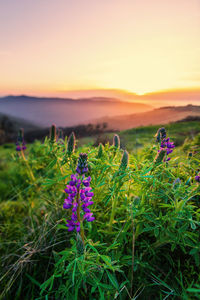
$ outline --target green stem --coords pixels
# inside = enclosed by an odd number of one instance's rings
[[[132,218],[133,237],[132,235],[132,261],[131,276],[131,298],[133,294],[133,285],[134,269],[134,262],[135,246],[135,231],[134,222]]]
[[[78,187],[77,198],[76,196],[76,201],[78,205],[77,210],[77,219],[79,223],[80,221],[80,233],[83,243],[84,244],[85,244],[84,237],[84,231],[81,220],[80,213],[80,206],[79,197],[79,193],[80,189]]]

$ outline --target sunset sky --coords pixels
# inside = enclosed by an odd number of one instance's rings
[[[141,94],[163,90],[195,88],[200,87],[200,0],[194,0],[45,0],[0,0],[0,95],[25,93],[39,95],[60,95],[69,90],[92,89],[119,89]]]

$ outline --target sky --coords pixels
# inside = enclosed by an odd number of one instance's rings
[[[126,90],[140,95],[164,90],[179,89],[193,89],[200,88],[200,0],[48,0],[0,0],[0,95],[12,94],[59,95],[71,90],[94,89],[115,89]]]

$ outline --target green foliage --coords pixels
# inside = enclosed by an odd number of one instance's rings
[[[149,128],[135,129],[128,135],[133,146],[140,129],[142,138],[146,135],[152,142],[136,152],[135,148],[129,152],[118,149],[113,156],[113,147],[107,143],[104,147],[100,144],[98,149],[87,144],[75,150],[75,137],[68,140],[67,159],[65,148],[66,141],[62,144],[55,141],[53,145],[48,138],[42,145],[39,141],[29,146],[25,153],[25,159],[12,148],[0,148],[1,155],[0,168],[0,250],[1,257],[0,278],[0,299],[23,299],[27,300],[46,299],[103,299],[199,299],[200,237],[200,185],[194,179],[199,168],[200,156],[198,145],[199,137],[184,142],[183,147],[175,147],[171,160],[167,163],[157,158],[158,146],[155,142],[155,133],[158,128]],[[66,222],[71,212],[62,208],[65,195],[63,191],[76,167],[80,153],[88,153],[88,176],[91,176],[91,184],[94,194],[93,212],[96,220],[92,223],[84,224],[85,244],[79,234],[67,231]],[[171,126],[169,131],[175,130]]]

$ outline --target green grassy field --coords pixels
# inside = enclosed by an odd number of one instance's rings
[[[15,145],[5,145],[0,147],[0,252],[1,256],[0,279],[0,299],[60,299],[169,299],[200,299],[200,277],[199,273],[200,261],[200,229],[200,184],[195,178],[200,171],[200,127],[198,122],[173,123],[165,127],[170,141],[174,141],[176,147],[168,154],[166,149],[158,153],[161,144],[154,139],[159,126],[142,127],[121,132],[119,134],[123,150],[119,148],[119,140],[115,136],[115,145],[93,146],[96,136],[80,140],[74,150],[73,141],[62,142],[47,138],[43,144],[37,141],[31,145],[23,152],[15,152]],[[77,184],[75,202],[78,206],[74,213],[80,222],[80,233],[67,230],[66,221],[71,219],[73,206],[68,209],[63,208],[64,199],[70,196],[64,190],[71,180],[71,175],[75,174],[78,161],[80,167],[80,153],[88,153],[86,176],[91,176],[90,186],[94,195],[86,196],[94,202],[89,207],[95,218],[92,222],[88,221],[83,210],[84,199]],[[77,175],[81,182],[81,189],[85,189],[82,175]],[[167,156],[172,159],[166,162]],[[108,134],[109,139],[114,135]]]

